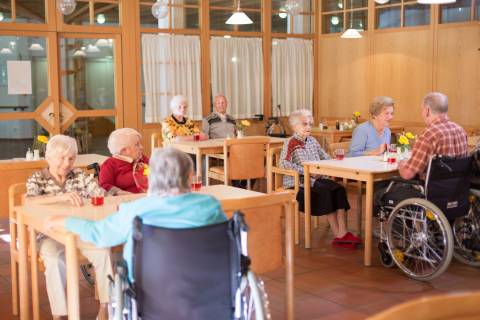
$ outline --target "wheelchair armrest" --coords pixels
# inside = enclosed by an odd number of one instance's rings
[[[122,278],[127,277],[128,273],[128,267],[126,262],[123,256],[122,252],[116,252],[113,254],[113,258],[114,272],[115,272],[121,275]]]
[[[391,178],[390,179],[391,183],[392,182],[409,184],[414,185],[418,185],[423,186],[424,182],[422,180],[418,179],[409,179],[409,180],[401,178],[400,176],[395,176]]]

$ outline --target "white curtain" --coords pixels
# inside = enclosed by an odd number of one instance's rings
[[[278,116],[280,115],[287,116],[293,111],[299,109],[307,109],[312,110],[313,98],[313,45],[311,40],[295,39],[274,39],[272,43],[272,103],[273,115]],[[280,105],[280,110],[276,107]]]
[[[172,97],[179,94],[184,95],[188,100],[189,107],[187,116],[192,119],[198,120],[202,118],[202,98],[201,94],[200,57],[200,41],[198,36],[168,35],[158,35],[144,34],[142,37],[142,56],[146,106],[145,113],[145,123],[160,122],[171,113],[169,107],[169,103]]]
[[[263,70],[262,39],[258,38],[240,38],[234,37],[230,38],[216,37],[212,37],[211,42],[211,76],[212,96],[222,94],[226,96],[228,103],[228,113],[236,118],[248,118],[254,115],[263,113]]]

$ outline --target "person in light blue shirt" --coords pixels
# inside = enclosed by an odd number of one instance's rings
[[[190,157],[181,151],[171,148],[155,149],[150,160],[150,169],[148,195],[144,198],[128,203],[122,204],[117,212],[102,220],[92,221],[76,217],[59,216],[48,219],[46,223],[47,228],[63,227],[70,232],[78,234],[83,241],[91,242],[98,247],[110,247],[126,243],[124,249],[124,257],[128,265],[129,277],[133,282],[132,261],[133,246],[132,231],[133,220],[137,216],[141,217],[145,224],[170,228],[187,228],[198,227],[223,222],[227,220],[219,202],[211,196],[190,192],[191,180],[193,173],[193,163]]]
[[[385,149],[385,144],[390,144],[391,136],[391,132],[389,128],[394,112],[394,102],[392,98],[383,96],[379,96],[374,99],[370,106],[369,111],[371,116],[370,120],[363,123],[354,130],[352,138],[347,156],[354,157],[368,155],[381,155]]]

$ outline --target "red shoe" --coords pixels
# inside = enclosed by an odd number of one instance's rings
[[[357,245],[353,243],[341,242],[342,241],[340,238],[336,238],[331,242],[332,246],[347,249],[356,249]]]
[[[348,240],[348,241],[353,243],[360,244],[362,243],[362,239],[354,235],[350,232],[347,232],[342,239]]]

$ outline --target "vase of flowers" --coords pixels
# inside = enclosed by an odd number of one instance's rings
[[[46,144],[48,143],[49,139],[47,136],[43,135],[38,135],[34,141],[32,147],[33,148],[35,154],[35,150],[38,150],[38,154],[40,157],[44,156],[46,148]]]
[[[415,141],[417,137],[410,132],[408,132],[400,135],[398,139],[399,147],[399,154],[401,154],[403,158],[407,158],[407,154],[412,145]]]
[[[361,115],[362,114],[358,111],[355,111],[353,114],[353,118],[352,118],[356,125],[360,124],[359,123],[359,119]]]
[[[250,126],[252,124],[247,120],[241,120],[236,123],[237,138],[242,138],[245,136],[244,132],[245,128]]]

